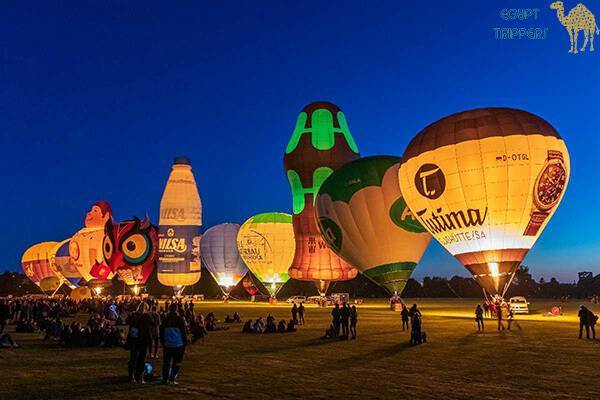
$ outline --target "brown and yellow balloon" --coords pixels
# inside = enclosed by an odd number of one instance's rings
[[[458,113],[444,118],[428,126],[413,139],[405,151],[399,174],[400,185],[408,205],[421,223],[442,245],[466,267],[488,294],[503,296],[520,264],[547,224],[562,199],[569,180],[570,161],[566,145],[555,128],[542,118],[528,112],[509,108],[483,108]]]

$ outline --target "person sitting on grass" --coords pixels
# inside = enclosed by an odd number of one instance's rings
[[[200,313],[193,321],[191,326],[192,336],[192,344],[195,344],[200,339],[204,344],[204,339],[208,332],[205,327],[204,317]]]
[[[336,337],[335,334],[335,330],[333,324],[329,324],[331,325],[325,330],[325,333],[323,337],[320,338],[322,339],[333,339]]]
[[[5,333],[0,333],[0,347],[3,348],[18,348],[19,346],[12,338],[10,334],[7,332],[3,332]]]
[[[287,325],[285,321],[286,320],[280,320],[277,327],[277,332],[280,333],[285,333],[287,330]]]
[[[296,332],[297,330],[296,325],[297,327],[297,325],[296,321],[292,320],[290,320],[287,326],[287,332]]]
[[[256,333],[263,333],[265,325],[265,324],[262,317],[259,317],[255,322],[253,326],[253,332]]]
[[[265,330],[265,333],[275,333],[277,332],[277,328],[275,324],[275,321],[273,317],[269,318],[271,319],[268,318]]]
[[[236,311],[235,313],[234,311],[233,318],[233,322],[236,323],[242,323],[240,314]]]
[[[244,324],[242,329],[242,333],[253,333],[253,331],[252,320],[247,320],[245,324]]]

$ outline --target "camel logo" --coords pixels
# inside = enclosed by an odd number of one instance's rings
[[[594,52],[594,36],[600,34],[600,31],[596,23],[594,14],[584,5],[580,3],[573,7],[566,16],[563,1],[555,1],[550,6],[551,9],[556,10],[558,20],[566,29],[568,33],[570,41],[570,46],[569,53],[577,54],[578,51],[585,52],[589,41],[589,50]],[[578,38],[580,30],[584,33],[584,42],[582,47],[578,50]]]
[[[444,192],[446,183],[444,174],[438,166],[434,164],[429,163],[421,166],[415,175],[414,181],[416,189],[421,195],[430,199],[438,199]]]

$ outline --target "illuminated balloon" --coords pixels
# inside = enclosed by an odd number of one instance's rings
[[[424,227],[453,255],[467,268],[488,294],[503,296],[521,262],[534,244],[560,203],[569,180],[570,161],[566,145],[554,127],[538,116],[524,111],[505,108],[484,108],[454,114],[429,125],[414,138],[405,151],[399,174],[400,185],[408,205]]]
[[[110,204],[104,201],[98,201],[92,207],[90,211],[86,214],[85,223],[85,227],[76,233],[71,239],[69,245],[70,263],[75,266],[80,275],[90,284],[94,281],[109,281],[114,275],[103,255],[103,247],[105,236],[105,225],[112,223],[111,217],[112,211]]]
[[[330,247],[344,259],[376,283],[383,286],[393,293],[401,293],[432,238],[411,213],[402,196],[398,181],[398,174],[401,158],[389,156],[374,156],[359,159],[346,164],[328,177],[320,188],[316,202],[316,207],[320,230]]]
[[[84,300],[87,300],[92,298],[92,293],[90,288],[88,287],[78,287],[71,291],[70,298],[73,300],[77,302]]]
[[[22,257],[21,262],[22,268],[26,276],[43,291],[47,293],[52,293],[60,287],[61,281],[54,273],[50,265],[50,254],[52,250],[59,242],[43,242],[32,246],[26,250]]]
[[[292,216],[288,214],[272,212],[259,214],[250,218],[241,226],[237,238],[237,244],[240,255],[250,270],[263,284],[269,291],[274,298],[279,290],[290,278],[288,270],[294,258],[296,245],[292,223]]]
[[[202,235],[201,248],[202,259],[206,267],[221,288],[224,294],[228,296],[230,292],[248,272],[248,269],[241,258],[237,247],[236,240],[240,225],[231,223],[224,223],[210,228]]]
[[[174,287],[176,292],[185,286],[195,284],[200,278],[201,269],[200,254],[200,227],[202,223],[202,207],[200,198],[189,159],[182,157],[176,157],[160,203],[159,238],[158,263],[157,261],[158,279],[161,284]]]
[[[73,289],[78,285],[82,278],[74,265],[70,263],[69,246],[70,238],[57,244],[52,250],[50,254],[50,265],[55,275],[61,279],[66,284]]]
[[[293,225],[296,243],[295,257],[289,270],[290,277],[301,280],[315,280],[321,294],[325,294],[330,282],[354,279],[359,272],[338,256],[329,248],[319,232],[316,221],[314,206],[315,197],[321,185],[332,172],[348,162],[359,157],[358,149],[350,132],[344,114],[336,105],[326,102],[318,102],[307,105],[299,115],[293,134],[286,148],[284,159],[285,170],[291,187],[293,199]]]
[[[157,231],[148,218],[141,220],[135,217],[131,220],[124,221],[107,226],[105,241],[103,248],[104,256],[108,263],[112,271],[115,271],[121,280],[130,286],[139,285],[144,285],[153,270],[157,255]]]

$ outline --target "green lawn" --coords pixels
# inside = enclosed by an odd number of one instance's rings
[[[407,333],[400,332],[399,314],[386,309],[383,302],[369,301],[359,308],[358,340],[345,342],[318,339],[328,324],[330,309],[307,308],[307,324],[294,334],[242,335],[240,324],[227,331],[210,333],[205,343],[188,346],[179,386],[164,386],[157,384],[131,385],[126,382],[127,352],[121,349],[87,348],[62,348],[42,340],[40,334],[15,335],[22,349],[0,349],[0,374],[4,378],[0,388],[0,399],[184,399],[196,398],[269,399],[295,398],[368,399],[600,399],[600,389],[597,384],[600,342],[577,340],[576,302],[568,304],[563,317],[541,317],[553,303],[549,301],[532,302],[532,316],[518,317],[523,330],[498,333],[490,320],[485,334],[478,334],[471,314],[476,302],[472,300],[418,300],[424,314],[423,327],[430,341],[421,346],[409,346]],[[200,312],[214,311],[219,319],[237,309],[245,319],[271,313],[277,318],[290,318],[288,305],[275,306],[240,303],[221,304],[209,302],[196,304]],[[155,361],[155,367],[160,368],[160,361]]]

